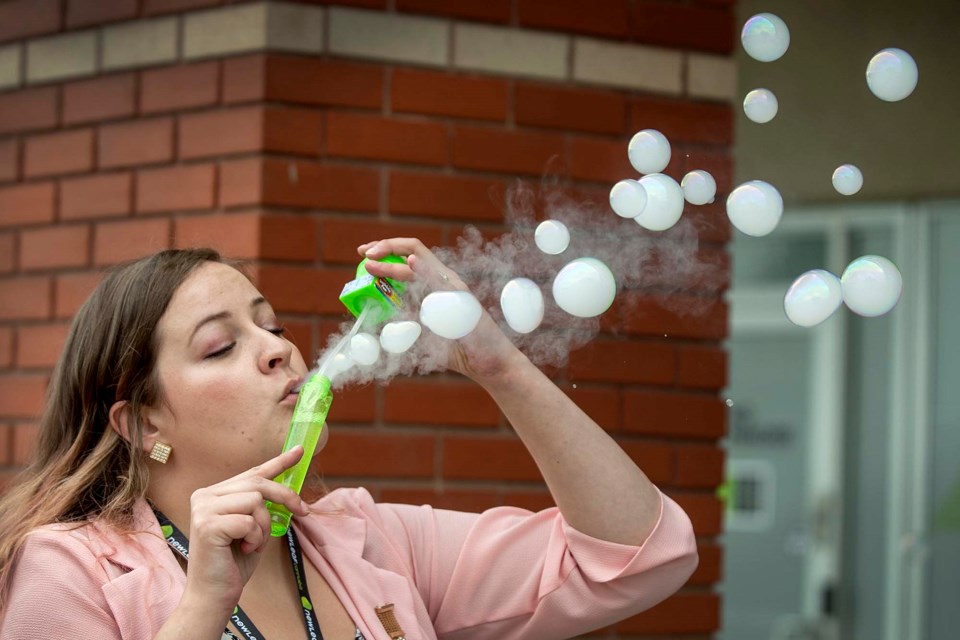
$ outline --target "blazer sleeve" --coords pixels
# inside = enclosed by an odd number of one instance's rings
[[[396,533],[402,531],[407,563],[440,638],[462,640],[536,638],[540,640],[569,638],[612,623],[649,608],[668,597],[685,583],[698,564],[695,538],[689,518],[675,502],[661,493],[660,513],[654,529],[640,546],[629,546],[592,538],[569,525],[556,507],[535,513],[513,507],[499,507],[477,514],[403,505],[377,504],[381,520],[398,544]]]
[[[86,637],[107,640],[120,639],[120,633],[107,605],[101,588],[107,579],[106,573],[90,548],[67,531],[38,530],[27,537],[15,563],[7,599],[3,608],[3,616],[0,620],[0,640],[30,640],[40,637]]]

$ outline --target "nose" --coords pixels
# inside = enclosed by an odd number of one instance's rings
[[[265,336],[263,345],[260,356],[260,368],[264,373],[268,373],[286,363],[290,362],[293,347],[291,343],[282,337],[269,332],[264,332]]]

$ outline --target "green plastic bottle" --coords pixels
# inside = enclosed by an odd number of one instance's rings
[[[369,259],[365,258],[358,265],[355,279],[347,283],[342,290],[340,297],[341,302],[348,308],[355,317],[359,317],[366,306],[371,307],[367,313],[366,322],[373,324],[383,323],[404,307],[401,296],[406,288],[405,282],[383,277],[375,277],[368,273],[365,266]],[[401,264],[406,262],[401,256],[389,255],[379,261]]]
[[[311,463],[328,413],[332,402],[331,382],[327,376],[319,373],[311,376],[300,388],[290,427],[282,451],[287,451],[298,445],[302,445],[304,449],[303,455],[297,464],[278,475],[274,481],[287,487],[299,494]],[[282,504],[277,504],[267,501],[266,505],[271,518],[271,535],[277,537],[286,535],[292,513]]]

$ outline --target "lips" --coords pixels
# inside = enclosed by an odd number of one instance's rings
[[[304,379],[301,377],[290,379],[284,388],[283,394],[281,396],[280,401],[282,401],[292,394],[296,394],[301,386]]]

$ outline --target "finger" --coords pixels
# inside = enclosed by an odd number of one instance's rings
[[[378,243],[380,241],[374,241],[368,242],[360,245],[357,249],[359,256],[365,256],[367,250],[368,250]]]
[[[263,532],[263,539],[256,551],[261,552],[264,550],[271,536],[271,520],[270,515],[265,506],[261,502],[261,507],[255,510],[252,515]]]
[[[209,526],[202,531],[208,535],[200,537],[207,537],[220,546],[227,546],[236,541],[246,541],[248,537],[255,541],[254,548],[260,545],[260,529],[254,517],[248,514],[230,514],[217,517]]]
[[[209,507],[213,513],[218,515],[241,514],[253,514],[259,507],[263,505],[264,499],[263,494],[258,491],[246,491],[242,492],[232,493],[218,496],[210,502]]]
[[[364,251],[364,255],[369,258],[378,259],[391,254],[403,256],[408,256],[425,251],[429,251],[418,238],[391,238],[378,241],[374,243]]]
[[[414,280],[415,276],[413,270],[406,264],[383,262],[374,260],[370,260],[364,265],[367,272],[376,277],[384,277],[406,282]],[[407,259],[414,259],[412,256]]]
[[[303,448],[300,444],[287,451],[283,452],[271,459],[236,476],[235,479],[250,477],[274,478],[283,471],[293,466],[299,461],[303,454]],[[224,482],[229,482],[234,479],[231,479]]]

